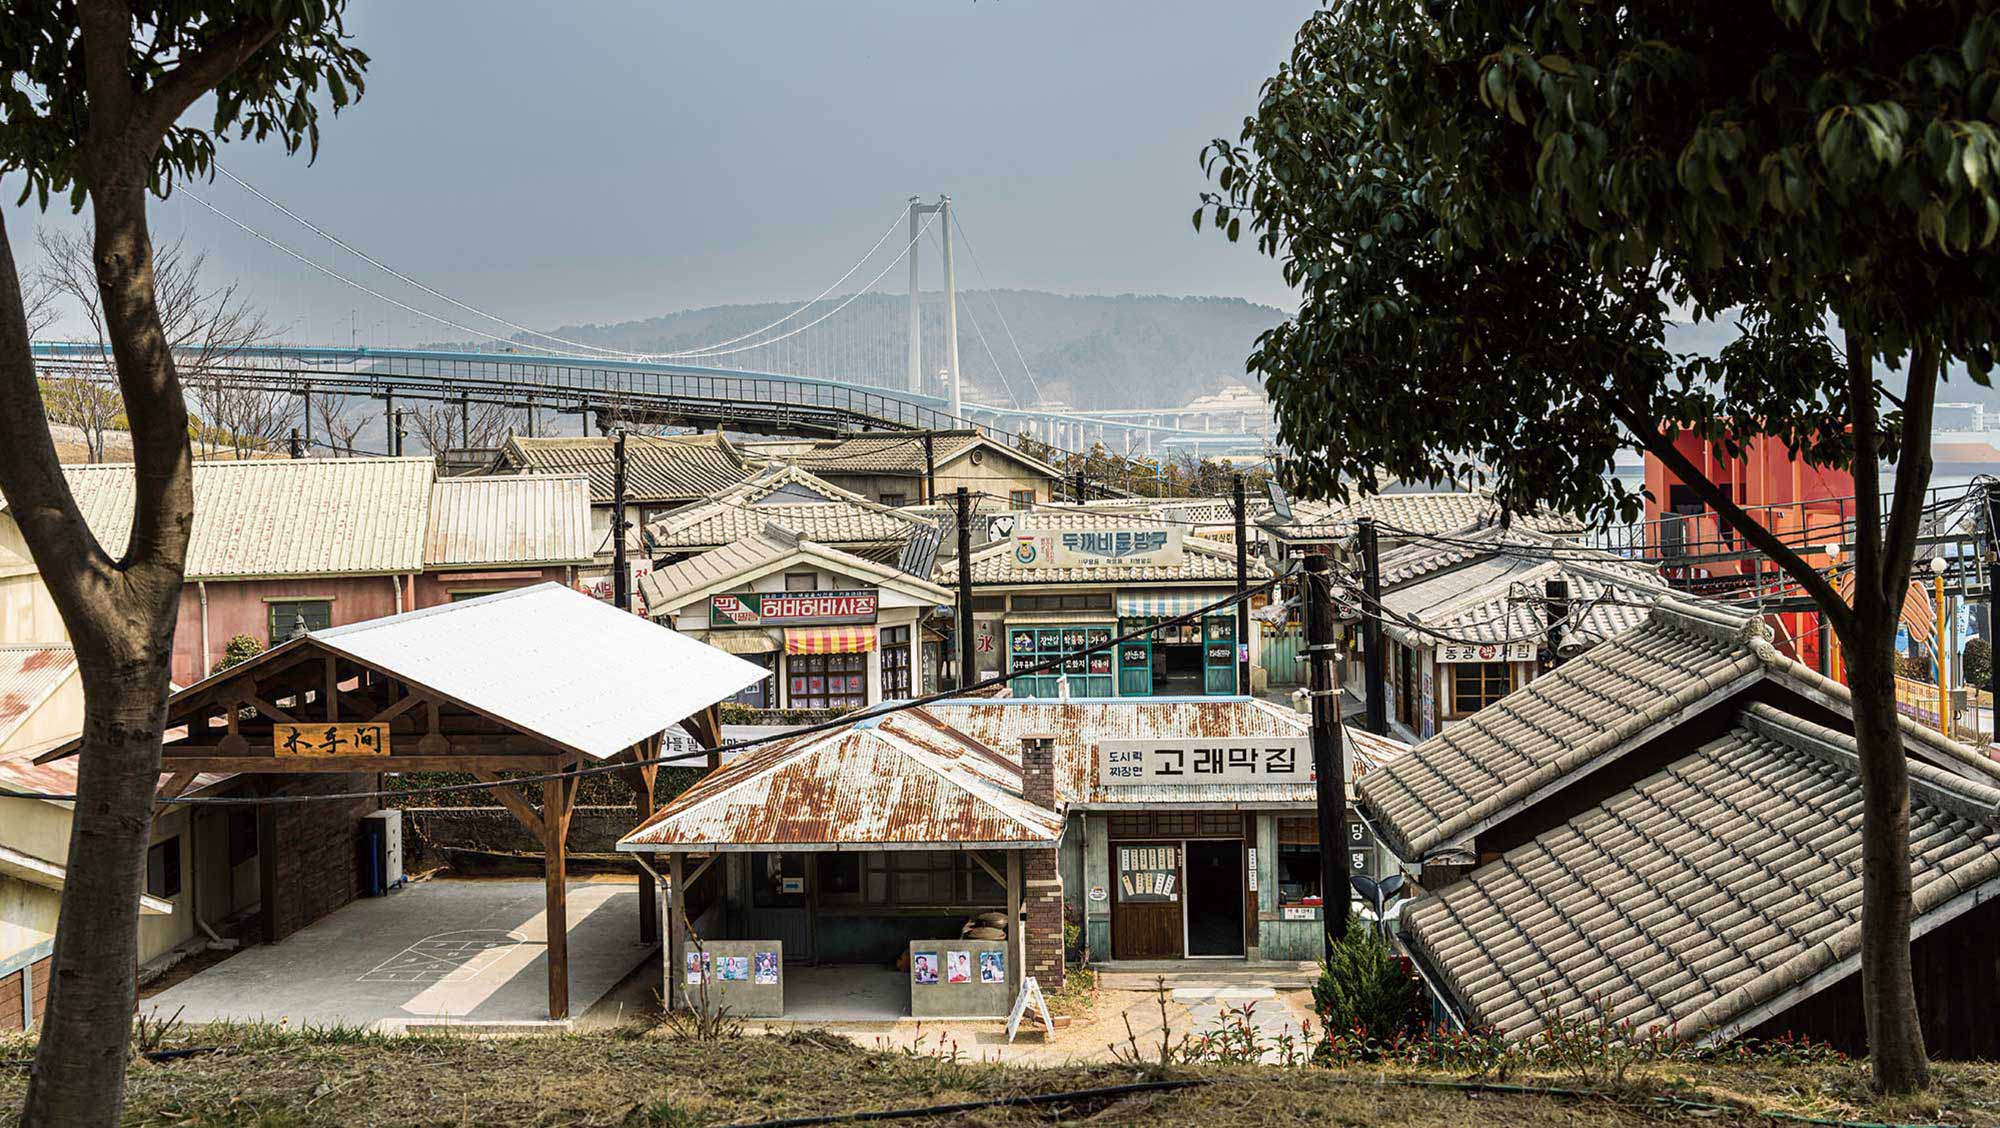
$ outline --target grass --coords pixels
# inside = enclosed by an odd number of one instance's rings
[[[127,1125],[256,1126],[500,1124],[688,1127],[865,1109],[899,1108],[1110,1085],[1161,1075],[1144,1067],[1107,1065],[1031,1068],[976,1064],[955,1056],[870,1052],[830,1035],[810,1033],[703,1044],[630,1033],[473,1040],[447,1036],[391,1037],[342,1028],[296,1031],[269,1026],[173,1030],[168,1043],[222,1046],[216,1053],[160,1064],[136,1060],[128,1075]],[[1578,1098],[1438,1087],[1463,1078],[1403,1071],[1247,1068],[1175,1069],[1168,1076],[1210,1078],[1209,1086],[1083,1104],[979,1110],[952,1122],[1002,1126],[1082,1119],[1117,1125],[1383,1124],[1411,1128],[1478,1123],[1574,1128],[1672,1123],[1719,1125],[1781,1125],[1749,1108],[1836,1120],[2000,1126],[2000,1065],[1939,1065],[1934,1091],[1911,1102],[1877,1102],[1868,1094],[1865,1064],[1844,1061],[1809,1065],[1676,1065],[1637,1073],[1623,1086]],[[10,1120],[26,1089],[26,1070],[0,1067],[0,1121]],[[32,1053],[31,1042],[0,1039],[0,1062]],[[1561,1085],[1560,1081],[1515,1075],[1511,1085]],[[1721,1110],[1664,1104],[1661,1097],[1725,1106]]]
[[[1045,997],[1053,1016],[1080,1019],[1087,1018],[1093,1010],[1096,1002],[1096,971],[1087,967],[1071,967],[1067,972],[1064,985],[1060,990],[1047,994]]]

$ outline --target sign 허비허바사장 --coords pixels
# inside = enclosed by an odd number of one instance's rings
[[[318,722],[314,723],[276,723],[272,730],[274,755],[282,757],[385,756],[390,755],[390,725],[383,723]]]
[[[1183,530],[1178,526],[1137,526],[1126,528],[1083,530],[1044,530],[1032,528],[1031,517],[1023,517],[1012,535],[1012,562],[1022,568],[1057,568],[1126,565],[1178,566],[1185,560]]]
[[[874,590],[854,590],[798,592],[736,593],[712,596],[709,601],[710,625],[721,627],[789,626],[873,622],[879,611],[879,593]]]
[[[1308,737],[1286,736],[1207,738],[1108,739],[1098,741],[1098,782],[1106,786],[1226,783],[1306,784],[1314,781]]]
[[[1537,645],[1534,641],[1518,641],[1506,644],[1474,644],[1449,642],[1440,644],[1437,653],[1437,660],[1444,663],[1461,664],[1472,663],[1530,661],[1536,659]]]

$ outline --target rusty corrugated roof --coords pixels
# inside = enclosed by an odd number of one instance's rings
[[[73,647],[65,645],[0,646],[0,745],[4,745],[8,738],[75,672],[77,665]]]
[[[418,572],[423,568],[424,542],[434,464],[429,457],[402,458],[205,460],[193,463],[194,517],[186,563],[186,578],[192,581],[275,576],[369,575]],[[67,465],[63,471],[89,528],[109,555],[119,558],[128,544],[135,502],[134,468],[131,463]]]
[[[444,478],[433,483],[424,563],[431,566],[588,564],[594,559],[590,533],[590,492],[586,476],[517,475]]]

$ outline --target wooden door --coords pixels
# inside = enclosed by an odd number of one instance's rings
[[[1181,842],[1111,842],[1112,860],[1112,954],[1115,959],[1174,959],[1183,956],[1183,932],[1184,880]]]

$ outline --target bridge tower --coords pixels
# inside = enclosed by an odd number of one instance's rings
[[[919,217],[935,214],[941,227],[942,261],[944,276],[946,379],[950,415],[963,417],[957,331],[955,279],[950,201],[949,195],[941,195],[937,204],[921,204],[915,196],[909,198],[910,224],[910,266],[907,371],[908,390],[913,393],[924,393],[921,353],[921,327],[919,297],[919,239],[922,229]]]

